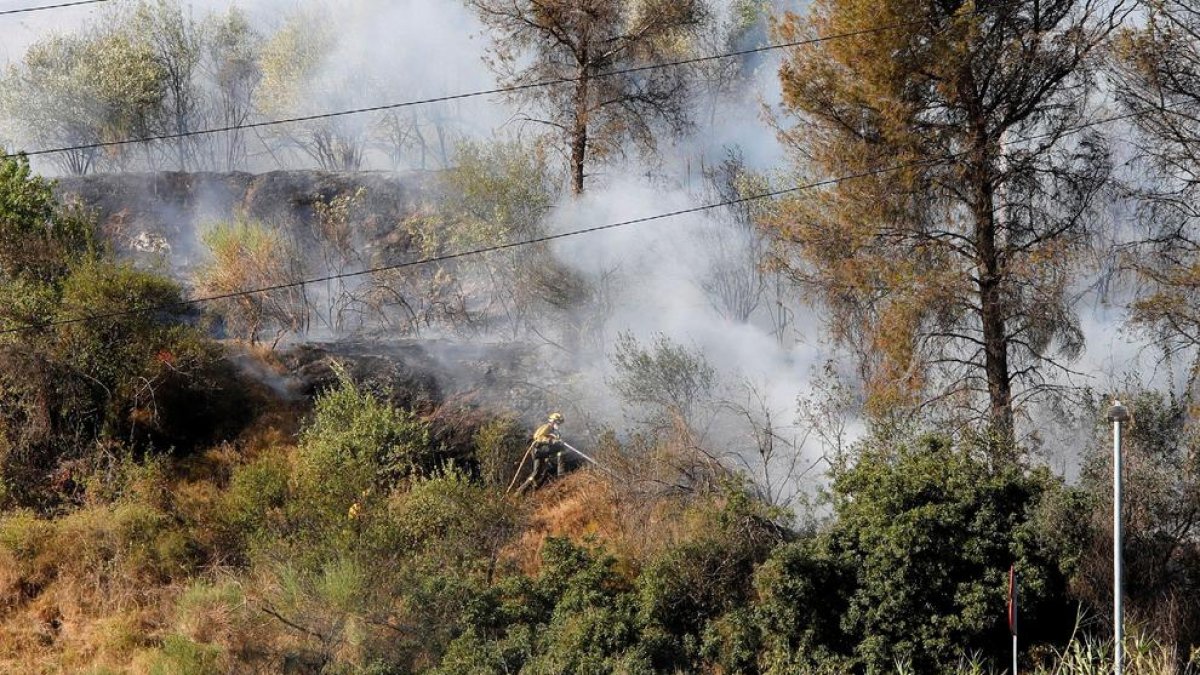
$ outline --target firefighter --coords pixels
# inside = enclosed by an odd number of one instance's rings
[[[532,452],[534,459],[532,472],[518,491],[521,492],[540,483],[548,471],[548,460],[553,457],[555,461],[555,474],[561,476],[565,473],[564,454],[567,449],[561,441],[559,430],[560,425],[564,423],[564,416],[558,412],[551,412],[548,417],[546,423],[537,428],[533,435]]]

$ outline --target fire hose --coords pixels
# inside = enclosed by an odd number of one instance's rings
[[[586,461],[590,463],[611,476],[615,478],[616,474],[585,453],[564,442],[559,441],[560,444]],[[510,484],[506,490],[506,494],[511,492],[527,461],[535,446],[532,442],[527,449]]]
[[[593,465],[611,475],[616,475],[611,471],[595,460],[586,454],[570,445],[564,442],[561,442],[562,445]]]

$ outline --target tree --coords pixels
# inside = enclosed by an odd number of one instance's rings
[[[211,91],[210,115],[215,126],[229,128],[244,125],[252,116],[254,96],[263,76],[260,60],[263,38],[250,24],[246,16],[236,8],[231,8],[225,16],[211,17],[205,31],[208,37],[204,45],[201,67],[207,77]],[[228,170],[240,169],[246,160],[246,132],[241,129],[232,129],[209,142],[219,143],[219,165]]]
[[[524,89],[513,94],[513,99],[536,110],[527,120],[549,126],[568,151],[573,193],[583,193],[589,162],[619,153],[626,139],[651,150],[655,145],[655,123],[662,123],[674,131],[687,126],[687,75],[683,69],[665,68],[621,75],[607,75],[613,71],[663,62],[680,56],[691,35],[705,22],[708,11],[702,0],[648,0],[636,3],[619,0],[465,0],[495,34],[492,65],[505,87],[520,87],[550,80],[569,80],[562,85]]]
[[[360,105],[362,94],[370,85],[361,63],[346,63],[334,58],[338,30],[332,16],[315,13],[298,12],[289,17],[283,27],[269,39],[263,47],[261,62],[262,82],[256,93],[256,106],[268,117],[285,118]],[[367,138],[367,127],[361,120],[340,117],[320,119],[274,127],[270,131],[279,142],[299,148],[325,170],[356,170],[361,166]]]
[[[1152,332],[1167,356],[1191,350],[1194,359],[1200,355],[1200,240],[1196,230],[1200,217],[1200,68],[1200,11],[1190,3],[1165,0],[1144,3],[1148,17],[1141,27],[1123,32],[1115,44],[1116,92],[1138,127],[1139,153],[1148,170],[1134,190],[1141,204],[1142,235],[1129,246],[1120,263],[1135,273],[1143,291],[1131,306],[1133,323]],[[1193,364],[1193,376],[1200,375],[1200,361]]]
[[[1049,377],[1080,351],[1082,338],[1071,306],[1076,256],[1091,236],[1090,213],[1110,174],[1107,153],[1096,138],[1071,135],[1088,116],[1098,49],[1126,11],[1125,4],[1086,0],[1059,0],[977,4],[915,0],[817,0],[807,16],[785,15],[775,28],[779,41],[790,41],[896,23],[904,26],[791,50],[780,72],[786,109],[797,123],[780,135],[795,154],[797,170],[806,180],[865,174],[822,189],[803,191],[785,202],[773,224],[783,242],[796,245],[794,272],[830,310],[833,337],[858,351],[872,410],[879,412],[910,404],[944,401],[974,417],[985,417],[1003,437],[1012,438],[1015,406],[1053,385]]]
[[[198,120],[201,103],[197,77],[204,49],[204,27],[185,14],[177,0],[143,0],[128,17],[118,17],[114,32],[130,32],[153,53],[155,63],[163,75],[164,95],[162,114],[159,124],[164,135],[188,134]],[[177,169],[183,171],[195,168],[195,139],[187,135],[172,139]]]
[[[36,43],[28,50],[20,63],[10,67],[4,79],[0,101],[27,141],[43,147],[71,147],[124,139],[151,133],[166,99],[168,77],[149,45],[127,27],[116,26],[72,35],[54,36]],[[106,158],[99,148],[90,147],[53,154],[52,160],[64,172],[74,175],[86,174]],[[107,159],[121,164],[127,156],[121,148],[109,150]]]
[[[453,251],[468,250],[534,239],[546,235],[543,221],[554,203],[555,186],[544,152],[517,141],[501,141],[490,145],[468,142],[460,143],[453,156],[454,167],[441,175],[441,223],[432,223],[446,249]],[[555,260],[547,244],[518,247],[459,263],[454,267],[456,275],[467,278],[471,294],[487,298],[489,305],[485,310],[489,320],[501,320],[514,338],[531,332],[550,342],[545,290],[554,286],[553,278],[568,274]]]
[[[710,451],[706,446],[706,436],[716,412],[717,373],[700,350],[679,344],[659,333],[650,345],[641,343],[631,333],[619,334],[610,356],[614,374],[609,383],[627,408],[631,418],[645,434],[631,448],[648,456],[642,458],[640,474],[645,479],[688,490],[711,491],[731,476],[732,472],[720,462],[725,453]]]
[[[752,202],[732,203],[715,212],[716,227],[703,232],[704,246],[710,257],[698,282],[715,311],[728,321],[747,323],[760,304],[768,285],[765,270],[767,243],[758,229],[758,214]],[[740,150],[731,149],[719,164],[704,169],[705,184],[704,203],[723,203],[736,202],[750,195],[765,192],[765,181],[748,171]]]

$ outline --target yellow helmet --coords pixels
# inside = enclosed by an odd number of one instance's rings
[[[561,413],[557,412],[553,412],[548,415],[548,420],[553,423],[561,423],[564,421],[564,417]]]

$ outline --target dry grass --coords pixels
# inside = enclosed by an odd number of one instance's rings
[[[545,540],[550,537],[564,537],[578,544],[599,543],[618,558],[619,565],[633,572],[644,562],[669,547],[702,534],[709,526],[704,512],[690,508],[686,497],[635,491],[599,472],[585,468],[553,481],[524,498],[527,507],[525,528],[503,552],[503,556],[514,563],[523,574],[536,575],[541,565],[540,553]]]

